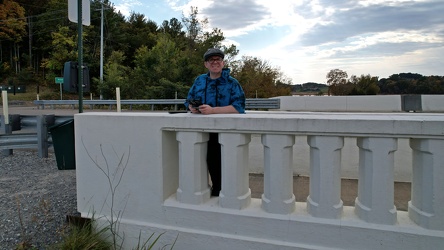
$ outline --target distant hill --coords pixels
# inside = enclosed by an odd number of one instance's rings
[[[307,83],[291,85],[291,90],[293,93],[296,92],[317,92],[325,90],[328,86],[326,84],[322,84],[313,82],[307,82]]]

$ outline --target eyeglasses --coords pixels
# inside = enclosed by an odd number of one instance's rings
[[[213,59],[208,59],[207,62],[212,63],[217,62],[221,62],[224,60],[221,58],[211,58]]]

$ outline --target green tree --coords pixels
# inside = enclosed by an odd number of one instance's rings
[[[50,74],[47,75],[48,79],[53,79],[54,76],[58,76],[62,75],[64,63],[68,61],[75,61],[77,58],[77,35],[72,32],[68,27],[64,26],[59,26],[57,32],[52,32],[52,43],[53,49],[49,54],[48,58],[43,60],[42,64],[45,68],[50,70]]]
[[[72,35],[76,30],[76,24],[72,23],[68,20],[67,13],[68,12],[67,1],[52,0],[48,0],[46,4],[42,3],[43,5],[39,6],[40,12],[27,8],[32,12],[40,13],[32,18],[32,45],[33,57],[37,64],[36,70],[43,66],[42,64],[42,60],[47,60],[51,51],[53,50],[53,32],[59,32],[59,27],[67,27],[73,30]]]
[[[116,93],[116,88],[119,87],[120,89],[122,99],[127,99],[132,97],[133,91],[130,86],[129,81],[129,74],[130,68],[124,65],[125,57],[123,52],[119,51],[114,51],[110,56],[104,66],[104,80],[101,84],[98,78],[93,78],[93,81],[98,85],[98,89],[102,94],[105,99],[115,99]]]
[[[174,18],[173,18],[169,21],[165,20],[159,28],[159,31],[162,33],[166,33],[170,35],[172,37],[185,37],[185,33],[183,30],[183,26],[181,22],[178,19]]]
[[[327,81],[328,86],[329,84],[328,95],[345,95],[347,92],[349,87],[347,85],[347,78],[348,76],[346,72],[342,70],[338,69],[333,69],[326,75]]]
[[[208,19],[199,20],[197,17],[198,13],[198,8],[191,5],[190,10],[190,15],[187,17],[183,16],[182,21],[184,24],[186,28],[187,32],[187,37],[189,38],[191,46],[193,47],[194,43],[205,39],[202,38],[203,34],[203,30],[206,26],[208,23]]]
[[[354,75],[351,76],[349,82],[352,88],[348,95],[374,95],[378,94],[380,90],[377,83],[378,83],[378,77],[372,77],[372,76],[368,74],[366,75],[361,75],[359,78]]]
[[[158,26],[154,21],[148,19],[142,14],[132,12],[129,17],[123,28],[120,32],[124,33],[126,37],[125,46],[126,47],[124,51],[127,56],[126,63],[132,67],[134,67],[134,60],[137,53],[136,51],[143,46],[145,46],[149,49],[153,47],[156,43],[156,37]]]
[[[164,87],[168,86],[162,86],[162,83],[176,83],[180,77],[178,64],[181,57],[180,52],[175,43],[168,34],[159,34],[158,37],[157,43],[153,48],[149,49],[145,46],[144,46],[137,50],[135,60],[135,67],[131,79],[131,83],[134,89],[138,90],[136,96],[140,97],[148,95],[155,90],[155,92],[162,92]]]

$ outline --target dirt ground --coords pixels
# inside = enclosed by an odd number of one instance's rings
[[[407,211],[408,206],[408,202],[411,196],[411,183],[401,182],[395,182],[394,185],[395,188],[394,193],[394,202],[397,209],[403,211]],[[354,179],[342,179],[341,186],[341,198],[343,202],[344,206],[353,206],[358,192],[358,181]],[[297,202],[306,202],[307,197],[309,194],[309,177],[301,176],[295,176],[294,178],[293,192],[295,196]],[[263,174],[250,174],[250,187],[252,194],[252,198],[261,198],[263,191]]]

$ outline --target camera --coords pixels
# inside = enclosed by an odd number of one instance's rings
[[[201,100],[198,100],[193,99],[189,100],[189,105],[190,103],[193,108],[198,109],[200,105],[201,106],[203,103],[202,104]]]

